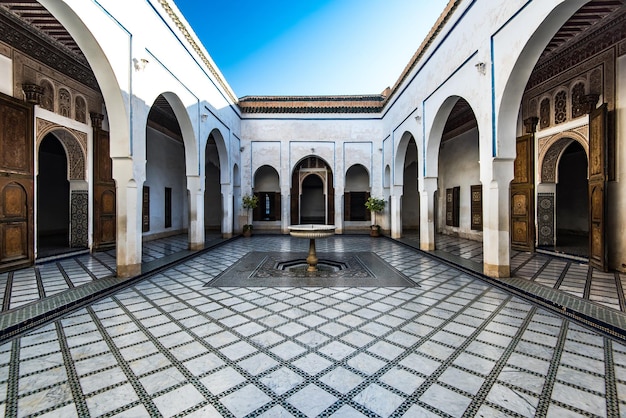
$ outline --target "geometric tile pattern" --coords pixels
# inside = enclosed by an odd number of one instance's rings
[[[519,252],[512,250],[511,255],[511,277],[527,280],[603,306],[609,308],[626,313],[626,276],[619,272],[610,272],[606,273],[590,266],[585,262],[556,257],[540,253]],[[483,252],[481,242],[443,235],[436,235],[436,254],[448,253],[456,258],[455,262],[462,264],[478,272],[482,272]],[[410,245],[419,247],[419,236],[414,234],[405,236],[400,240]]]
[[[73,289],[100,279],[114,277],[116,269],[115,250],[110,250],[105,252],[99,252],[39,263],[31,267],[18,270],[0,273],[0,304],[2,312],[17,308],[60,293]],[[184,234],[144,243],[142,257],[143,263],[152,263],[188,249],[187,235]],[[219,242],[222,238],[217,236],[207,236],[207,245]]]
[[[249,252],[262,247],[270,251],[303,251],[305,243],[286,237],[256,237],[228,242],[0,346],[0,405],[6,416],[44,415],[57,416],[308,416],[618,416],[626,410],[626,346],[525,301],[390,240],[361,237],[337,237],[317,242],[321,251],[372,251],[421,287],[203,287],[209,281]]]
[[[302,253],[282,252],[267,252],[253,251],[246,254],[205,286],[215,287],[232,286],[262,286],[266,287],[287,285],[297,287],[307,286],[326,287],[347,287],[372,286],[377,287],[400,286],[415,286],[415,283],[394,269],[374,253],[370,252],[342,252],[329,254],[319,253],[318,271],[311,272],[307,271],[306,254]]]
[[[88,247],[88,191],[78,190],[71,191],[70,208],[71,215],[70,224],[71,229],[70,234],[70,247],[77,248],[84,248]]]

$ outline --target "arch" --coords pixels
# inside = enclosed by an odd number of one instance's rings
[[[164,92],[160,94],[168,103],[172,109],[179,125],[184,145],[186,173],[188,175],[199,175],[199,162],[197,141],[190,117],[184,105],[176,93],[170,92]]]
[[[40,103],[40,107],[49,111],[54,112],[55,94],[53,83],[49,80],[44,78],[40,82],[40,86],[42,89],[42,93]]]
[[[418,146],[414,136],[411,132],[405,131],[402,135],[397,147],[395,155],[395,160],[394,165],[395,169],[394,176],[394,183],[397,185],[401,185],[404,183],[398,183],[399,179],[403,179],[403,175],[405,164],[406,154],[408,146],[412,139],[416,145],[418,151],[417,154],[419,158],[419,153],[420,147]]]
[[[365,203],[370,196],[370,174],[366,167],[361,164],[354,164],[346,170],[345,178],[344,197],[344,221],[348,222],[359,221],[370,221],[370,212],[366,210]]]
[[[85,133],[76,131],[59,125],[51,123],[39,130],[38,129],[36,143],[36,154],[39,155],[39,148],[43,140],[48,134],[52,134],[61,144],[65,150],[67,161],[67,168],[68,180],[86,180],[86,148],[87,136]]]
[[[438,109],[431,125],[426,143],[425,158],[424,177],[438,177],[438,158],[440,146],[445,126],[453,108],[461,96],[450,96],[445,99]]]
[[[391,169],[389,164],[388,163],[385,167],[384,173],[383,186],[385,188],[389,188],[391,185]]]
[[[98,20],[102,15],[95,4],[83,5],[81,16],[67,3],[54,0],[40,0],[39,3],[47,9],[65,28],[79,47],[87,60],[98,83],[106,108],[111,140],[110,145],[111,157],[128,157],[131,151],[130,146],[130,128],[129,111],[126,106],[124,92],[128,92],[118,78],[111,64],[111,58],[116,54],[111,50],[111,57],[108,56],[93,29],[103,30],[102,36],[106,36],[106,29]],[[127,77],[128,69],[119,73],[123,77]],[[115,44],[111,44],[110,48],[120,48]]]
[[[344,188],[346,192],[355,191],[362,191],[369,190],[370,186],[370,173],[364,165],[360,164],[354,164],[346,170],[345,179],[345,186]]]
[[[315,155],[308,155],[297,162],[293,167],[291,173],[291,224],[310,223],[323,223],[334,222],[335,216],[334,187],[334,174],[330,165],[322,158]],[[323,215],[316,210],[306,216],[302,216],[301,209],[304,205],[300,204],[303,192],[303,184],[306,179],[313,175],[322,182],[322,192],[325,197],[325,206]],[[307,181],[314,181],[312,178]]]
[[[524,26],[524,30],[531,30],[530,36],[526,37],[520,33],[518,40],[529,39],[522,47],[509,72],[506,74],[501,92],[496,92],[496,97],[500,97],[500,103],[495,104],[496,108],[495,133],[498,143],[498,148],[492,152],[494,157],[515,158],[516,152],[517,125],[522,98],[526,85],[539,58],[552,38],[567,20],[582,6],[590,0],[567,0],[553,6],[547,2],[536,2],[524,11],[535,16],[546,16],[543,20],[524,19],[520,17],[519,24]],[[534,28],[528,26],[534,21],[538,25]],[[536,6],[540,10],[535,10],[532,6]],[[547,7],[547,10],[542,10],[541,7]]]
[[[255,192],[259,191],[272,192],[280,192],[280,177],[278,171],[273,167],[269,165],[263,165],[256,170],[253,177],[253,188]]]
[[[588,160],[589,152],[588,139],[581,133],[574,131],[563,131],[547,139],[539,151],[539,170],[541,183],[554,183],[558,182],[557,168],[561,157],[566,148],[574,141],[579,143],[585,151]]]
[[[226,140],[221,132],[218,128],[214,128],[210,133],[207,139],[212,137],[214,141],[217,148],[217,152],[219,163],[221,183],[226,184],[230,183],[230,178],[229,163],[228,152],[226,144]],[[206,149],[206,143],[205,146]]]
[[[75,99],[74,108],[74,119],[82,123],[87,123],[86,119],[87,115],[87,102],[85,98],[81,95],[76,95]]]
[[[68,154],[62,141],[51,132],[40,143],[37,150],[38,157],[36,183],[36,208],[37,256],[42,257],[67,251],[71,245],[70,239],[71,227],[71,190],[69,176]],[[85,208],[81,207],[81,211]]]

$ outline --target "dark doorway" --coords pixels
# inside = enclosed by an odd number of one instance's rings
[[[577,142],[572,142],[563,153],[560,159],[558,167],[558,182],[556,186],[556,240],[555,251],[579,256],[588,257],[589,228],[588,191],[588,182],[587,178],[588,170],[587,156],[582,146]]]
[[[67,172],[67,159],[64,147],[54,135],[49,134],[43,139],[39,149],[39,169],[37,179],[37,248],[38,258],[46,257],[70,251],[69,238],[70,212],[69,201],[70,187]]]
[[[326,206],[323,181],[319,176],[313,174],[307,176],[302,183],[302,187],[300,211],[301,216],[300,223],[303,224],[325,224],[326,212]]]

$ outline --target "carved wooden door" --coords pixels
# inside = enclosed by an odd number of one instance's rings
[[[94,248],[110,247],[115,244],[116,236],[116,206],[115,183],[112,177],[112,165],[110,156],[109,141],[109,133],[100,129],[96,122],[94,129],[94,222]]]
[[[589,116],[590,120],[589,169],[589,252],[589,261],[591,265],[604,271],[608,270],[607,259],[607,254],[605,242],[606,230],[606,213],[607,155],[607,105],[604,104],[598,108],[593,110]]]
[[[19,267],[30,264],[34,261],[34,224],[33,220],[34,208],[34,176],[33,137],[33,111],[31,106],[4,95],[0,95],[0,270]]]
[[[525,251],[534,251],[535,236],[534,231],[534,135],[529,134],[517,138],[516,143],[516,158],[514,164],[514,178],[511,183],[510,190],[511,198],[510,202],[511,206],[511,247],[516,250]]]

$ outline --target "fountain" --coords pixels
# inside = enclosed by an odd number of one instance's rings
[[[293,225],[288,227],[290,231],[290,235],[299,238],[307,238],[310,240],[309,245],[309,252],[306,261],[308,265],[307,272],[314,272],[318,271],[317,265],[318,263],[318,258],[316,253],[315,240],[317,238],[326,238],[334,235],[336,227],[333,225],[309,224],[302,225]]]

